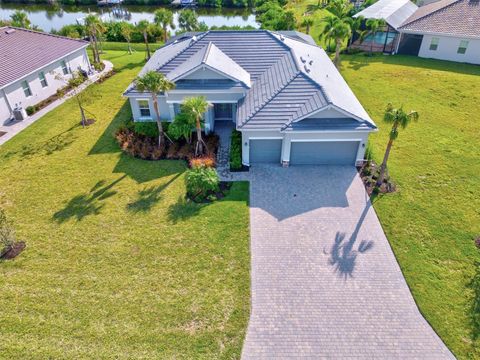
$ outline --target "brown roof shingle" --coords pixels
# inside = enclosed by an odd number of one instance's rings
[[[35,31],[11,27],[0,27],[0,88],[12,82],[25,76],[46,65],[88,45],[88,42],[68,38]]]
[[[476,37],[480,38],[480,0],[441,0],[421,7],[401,25],[400,30],[427,33],[434,33],[458,36]]]

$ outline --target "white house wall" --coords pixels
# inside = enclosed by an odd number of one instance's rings
[[[11,107],[20,106],[24,108],[35,105],[56,93],[59,88],[66,86],[65,82],[55,79],[56,74],[63,76],[61,61],[64,60],[72,72],[81,68],[88,72],[90,65],[87,54],[85,49],[81,49],[66,57],[60,58],[55,62],[38,70],[31,74],[0,90],[0,94],[5,94]],[[9,118],[10,112],[4,101],[0,101],[0,122],[3,122]],[[21,84],[25,79],[28,83],[33,96],[26,97]],[[39,72],[44,72],[48,87],[42,87],[39,77]]]
[[[480,39],[473,39],[452,37],[432,35],[424,35],[422,43],[419,52],[420,57],[437,59],[476,64],[480,64]],[[465,54],[458,54],[457,51],[462,40],[467,40],[469,43],[467,50]],[[434,51],[430,50],[430,45],[433,37],[439,38],[438,50]]]
[[[0,127],[5,121],[5,120],[9,119],[11,112],[9,108],[3,92],[4,91],[0,90]]]

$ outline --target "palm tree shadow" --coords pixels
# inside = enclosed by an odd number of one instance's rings
[[[103,201],[115,195],[117,192],[111,189],[119,182],[128,175],[124,175],[106,186],[104,180],[97,182],[88,193],[78,195],[71,199],[63,209],[56,212],[53,216],[53,220],[59,223],[63,223],[73,218],[79,221],[90,215],[96,215],[100,214],[101,210],[104,206]]]
[[[342,232],[337,232],[335,238],[335,239],[330,251],[330,255],[329,264],[334,267],[334,271],[341,277],[345,279],[352,277],[356,266],[358,254],[367,252],[373,247],[374,243],[371,241],[362,240],[356,249],[354,249],[355,243],[356,243],[359,231],[371,205],[369,202],[363,211],[357,224],[347,243],[345,240],[346,234]]]
[[[127,210],[135,213],[146,212],[150,211],[156,203],[158,203],[161,199],[161,193],[182,174],[178,173],[170,179],[165,183],[158,186],[153,186],[143,189],[138,192],[138,198],[134,202],[127,204]]]
[[[209,204],[196,203],[187,199],[183,196],[180,196],[175,204],[169,206],[168,211],[168,217],[169,221],[176,225],[179,221],[183,221],[187,220],[192,217],[198,215],[202,208]]]

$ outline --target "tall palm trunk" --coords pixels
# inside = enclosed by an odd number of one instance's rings
[[[98,63],[100,62],[100,58],[99,53],[98,44],[96,32],[96,29],[94,29],[92,33],[94,48],[94,62]]]
[[[342,42],[343,41],[339,38],[338,38],[335,40],[336,44],[335,54],[334,63],[337,68],[338,68],[340,64],[340,54]]]
[[[387,146],[381,166],[379,176],[376,183],[376,186],[379,187],[383,184],[385,173],[390,152],[393,145],[393,141],[394,141],[392,137],[390,137]],[[395,124],[394,124],[392,128],[392,133],[394,133],[399,125]]]
[[[150,56],[150,51],[149,46],[147,33],[145,30],[143,33],[144,40],[146,47],[147,56],[147,60],[149,60],[151,55]]]
[[[132,52],[131,46],[130,39],[127,39],[128,51],[128,52],[131,56]]]
[[[159,132],[158,143],[159,147],[161,147],[164,141],[164,136],[163,125],[162,125],[159,111],[158,104],[158,100],[156,94],[152,94],[152,97],[154,108],[156,115],[156,119],[157,125]]]
[[[167,26],[168,25],[164,24],[163,29],[163,33],[164,43],[166,43],[168,38],[167,31]]]
[[[310,25],[308,22],[306,25],[306,34],[308,35],[310,31]]]
[[[195,154],[197,157],[199,154],[203,154],[204,146],[204,142],[202,138],[201,128],[200,117],[197,116],[196,121],[196,122],[197,142]]]

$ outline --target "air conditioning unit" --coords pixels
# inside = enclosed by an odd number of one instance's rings
[[[27,114],[25,110],[21,107],[15,107],[17,108],[13,109],[13,116],[15,121],[22,121],[26,119],[27,118]]]

